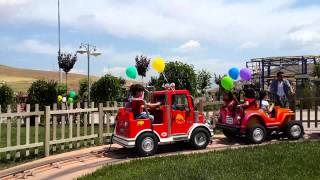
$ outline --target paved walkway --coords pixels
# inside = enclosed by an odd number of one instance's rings
[[[4,179],[18,179],[23,178],[40,180],[41,179],[61,179],[65,180],[72,179],[91,173],[105,165],[117,163],[121,163],[132,160],[137,158],[135,154],[131,151],[129,149],[123,148],[118,145],[113,144],[109,152],[105,152],[109,149],[109,145],[92,147],[56,155],[41,159],[21,165],[2,171],[0,171],[0,174],[18,169],[22,169],[34,166],[41,165],[41,167],[29,170],[24,174],[22,173],[18,174],[14,177],[9,177]],[[185,144],[181,143],[170,145],[159,146],[158,152],[156,156],[169,156],[179,154],[202,153],[211,151],[250,146],[253,145],[247,145],[243,142],[227,140],[223,135],[215,135],[213,143],[205,150],[195,151],[185,146]],[[307,130],[306,132],[305,139],[320,139],[320,131],[313,131]],[[285,140],[273,140],[265,142],[264,144],[277,143]],[[64,161],[60,160],[64,159]]]

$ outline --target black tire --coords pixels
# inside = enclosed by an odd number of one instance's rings
[[[192,132],[192,134],[190,140],[191,145],[193,148],[198,150],[199,149],[205,149],[208,145],[210,141],[210,136],[207,130],[206,130],[202,128],[198,128],[196,129]]]
[[[285,133],[288,138],[292,140],[295,140],[299,139],[303,137],[304,131],[303,127],[300,122],[294,121],[288,121],[286,124]]]
[[[225,136],[229,139],[235,139],[237,136],[237,134],[229,130],[224,129],[223,131],[222,131]]]
[[[144,133],[137,138],[135,147],[136,149],[137,154],[142,157],[151,156],[155,154],[157,150],[158,146],[158,142],[156,137],[153,133],[147,132],[148,133]]]
[[[248,127],[247,132],[247,133],[246,137],[249,142],[249,143],[258,144],[262,143],[265,139],[267,134],[266,130],[264,126],[260,124],[255,124]]]

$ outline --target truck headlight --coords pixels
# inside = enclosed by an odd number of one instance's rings
[[[125,121],[124,126],[126,129],[128,127],[128,123],[129,122]]]

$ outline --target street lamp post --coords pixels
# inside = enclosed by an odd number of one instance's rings
[[[88,43],[81,43],[79,50],[77,50],[77,53],[82,54],[86,53],[87,55],[87,69],[88,75],[87,73],[88,88],[87,86],[88,90],[88,104],[90,107],[90,55],[97,56],[101,55],[101,52],[97,51],[96,46],[92,45]]]

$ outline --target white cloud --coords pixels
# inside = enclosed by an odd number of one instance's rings
[[[306,45],[316,43],[320,43],[320,33],[319,31],[305,30],[298,30],[300,31],[296,31],[289,34],[289,39],[296,42],[301,44],[302,45]]]
[[[111,67],[113,68],[104,67],[103,70],[103,74],[110,74],[114,76],[121,77],[125,78],[126,76],[125,72],[125,68],[123,67]]]
[[[14,49],[19,52],[28,53],[40,54],[53,55],[57,55],[57,47],[56,47],[51,44],[45,42],[41,42],[37,40],[31,39],[27,39],[14,45],[13,49]]]
[[[92,29],[114,35],[118,37],[130,37],[137,38],[141,37],[152,41],[175,40],[183,41],[194,39],[203,42],[231,44],[237,46],[245,42],[256,42],[260,45],[268,45],[273,48],[275,44],[279,44],[278,40],[288,36],[288,32],[291,28],[307,23],[314,25],[320,24],[319,19],[320,19],[319,6],[294,8],[290,7],[299,0],[283,0],[275,1],[265,0],[233,2],[222,0],[213,1],[209,0],[194,1],[192,0],[178,1],[164,0],[147,2],[143,0],[130,1],[98,0],[88,2],[83,0],[69,0],[61,2],[62,22],[64,27],[70,27],[78,29],[87,30],[88,26]],[[56,21],[56,0],[33,0],[21,5],[17,5],[16,9],[6,15],[13,21],[44,23],[52,26]],[[0,12],[6,8],[0,7]],[[5,19],[1,18],[0,22]]]
[[[33,54],[53,55],[55,55],[56,56],[58,52],[58,45],[56,45],[43,41],[42,41],[35,39],[27,39],[20,41],[15,41],[11,39],[6,41],[8,41],[8,48],[18,52]],[[75,48],[70,45],[65,45],[61,47],[61,53],[68,52],[66,53],[75,52]]]
[[[251,1],[203,0],[198,1],[190,0],[179,0],[175,1],[169,0],[147,1],[143,0],[127,1],[105,0],[94,0],[89,3],[84,0],[70,0],[61,2],[62,27],[67,31],[71,29],[79,33],[88,31],[101,34],[105,33],[116,38],[140,39],[149,46],[148,42],[156,43],[177,44],[177,42],[187,42],[174,49],[202,49],[204,45],[208,47],[213,46],[222,46],[221,50],[263,48],[269,51],[278,48],[286,48],[290,46],[298,49],[311,47],[315,49],[320,46],[320,20],[320,6],[291,8],[297,0],[261,0]],[[0,0],[0,24],[9,23],[18,24],[22,26],[40,24],[55,28],[57,20],[57,0]],[[99,68],[99,74],[103,71],[102,67],[117,67],[109,69],[116,74],[124,74],[123,69],[134,63],[134,57],[138,54],[146,54],[139,49],[135,50],[121,51],[108,47],[104,47],[100,50],[104,53],[94,61]],[[56,55],[57,47],[42,41],[30,39],[13,46],[20,51]],[[201,68],[205,68],[211,71],[220,71],[234,64],[221,60],[216,60],[206,53],[204,57],[200,57],[203,61],[186,57],[187,62]],[[172,50],[166,56],[172,56]],[[152,46],[148,51],[153,51]],[[73,49],[69,47],[65,50]]]
[[[183,49],[193,49],[200,48],[200,46],[201,46],[199,42],[194,40],[191,40],[183,44],[178,48]]]
[[[201,49],[201,45],[200,42],[199,42],[195,40],[190,40],[181,45],[177,48],[174,49],[174,52],[185,52],[183,53],[189,52],[193,52],[197,50]]]
[[[258,44],[254,42],[249,41],[247,42],[246,42],[242,44],[241,44],[239,48],[242,49],[250,49],[257,48],[259,45]]]

